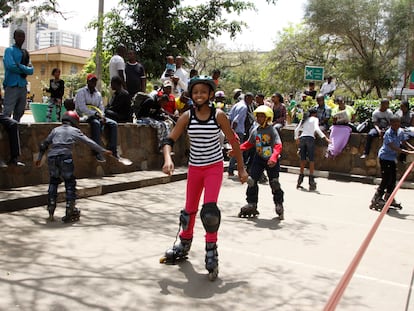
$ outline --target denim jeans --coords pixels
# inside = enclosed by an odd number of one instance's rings
[[[12,87],[6,86],[4,90],[3,115],[10,117],[13,115],[13,119],[19,122],[24,113],[26,107],[27,101],[27,87]]]
[[[102,145],[101,136],[104,129],[107,128],[109,131],[109,140],[107,148],[112,151],[114,156],[117,156],[117,134],[118,126],[117,122],[109,118],[105,118],[105,122],[101,122],[101,120],[94,117],[92,117],[87,120],[91,127],[91,134],[92,138],[97,144]]]
[[[72,155],[57,155],[59,156],[48,157],[49,178],[50,177],[48,193],[50,199],[51,198],[56,199],[58,186],[61,181],[61,177],[64,180],[66,192],[66,201],[72,201],[76,200],[76,179],[74,175],[74,166],[73,162]]]
[[[6,130],[8,134],[9,139],[10,151],[10,158],[13,159],[17,158],[20,154],[20,143],[18,127],[18,123],[17,121],[12,119],[1,113],[0,114],[0,124],[2,124]]]

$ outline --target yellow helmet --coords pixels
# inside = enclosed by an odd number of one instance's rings
[[[271,122],[272,122],[274,114],[272,108],[266,105],[261,105],[255,109],[253,113],[254,113],[255,119],[257,114],[257,113],[261,113],[265,114],[266,118],[266,122],[263,124],[260,125],[263,127],[267,124]]]

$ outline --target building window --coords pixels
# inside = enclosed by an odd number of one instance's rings
[[[40,73],[41,75],[45,75],[46,73],[46,65],[45,64],[41,64]]]
[[[70,74],[77,74],[78,70],[77,65],[73,64],[71,65]]]

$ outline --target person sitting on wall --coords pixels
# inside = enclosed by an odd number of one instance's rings
[[[144,100],[140,106],[139,110],[135,110],[135,115],[137,119],[137,124],[149,125],[157,130],[158,146],[159,150],[163,149],[162,148],[162,142],[169,134],[171,130],[172,126],[171,122],[167,122],[168,117],[163,110],[162,106],[169,102],[169,97],[166,93],[159,96],[158,94],[154,94],[149,96]]]
[[[18,161],[18,158],[21,152],[20,149],[20,141],[18,127],[18,122],[0,112],[0,124],[4,127],[8,134],[10,149],[10,159],[7,165],[3,160],[0,159],[0,168],[6,168],[10,165],[20,166],[21,167],[26,165],[22,162]]]
[[[105,116],[106,116],[119,123],[132,122],[132,116],[131,101],[129,93],[123,87],[123,82],[121,78],[117,76],[113,76],[111,80],[111,87],[114,93],[109,103],[105,109]]]
[[[75,98],[75,105],[77,113],[80,115],[82,120],[90,124],[92,132],[92,139],[100,145],[102,145],[101,136],[103,127],[109,128],[109,140],[108,149],[112,151],[114,158],[120,159],[117,150],[117,144],[118,126],[117,122],[105,116],[103,102],[101,94],[96,88],[97,78],[95,74],[91,73],[87,75],[87,85],[77,91]],[[105,157],[100,153],[94,153],[98,162],[106,162]]]

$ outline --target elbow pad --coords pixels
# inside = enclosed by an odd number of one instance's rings
[[[171,147],[172,148],[173,148],[175,141],[172,139],[168,137],[164,139],[163,140],[161,144],[163,148],[166,145],[170,145]]]
[[[45,141],[41,143],[39,147],[40,151],[40,152],[44,153],[48,148],[49,144],[47,141]]]
[[[247,150],[255,146],[253,145],[255,144],[253,144],[248,141],[246,141],[240,145],[240,150],[243,151]]]
[[[280,154],[281,154],[282,148],[282,144],[275,144],[273,148],[273,151],[271,157],[269,158],[275,162],[277,162]]]

